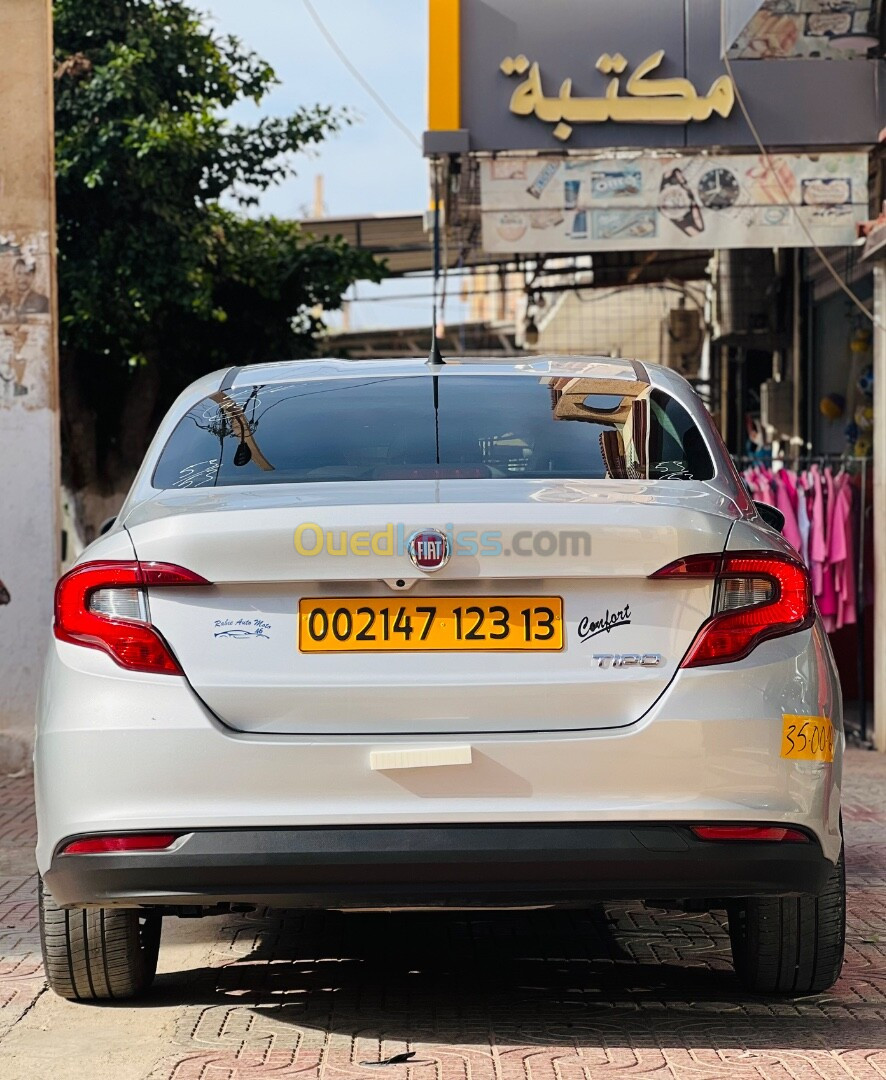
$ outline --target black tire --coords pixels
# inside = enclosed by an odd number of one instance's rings
[[[119,1000],[137,997],[150,986],[156,972],[162,921],[162,916],[129,909],[105,908],[79,908],[64,910],[57,905],[40,880],[38,884],[39,913],[41,946],[46,976],[50,988],[62,998],[80,1001]]]
[[[817,896],[751,899],[734,902],[728,909],[730,937],[735,970],[745,988],[755,993],[797,995],[821,993],[832,987],[840,975],[844,955],[846,907],[844,858],[842,853],[821,893]]]

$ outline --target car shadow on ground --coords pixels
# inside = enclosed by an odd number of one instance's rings
[[[522,1045],[604,1045],[615,1029],[635,1045],[660,1046],[679,1028],[680,1044],[738,1049],[851,1047],[883,1049],[884,993],[861,995],[841,983],[830,994],[798,999],[753,997],[744,992],[733,973],[724,913],[689,914],[650,908],[638,903],[601,906],[579,911],[359,914],[267,912],[227,918],[208,968],[162,975],[145,1004],[248,1009],[273,1025],[404,1043],[418,1048],[414,1065],[422,1064],[421,1043]]]

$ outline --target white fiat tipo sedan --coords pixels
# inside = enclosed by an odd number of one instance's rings
[[[145,991],[155,972],[162,917],[211,915],[260,905],[304,909],[578,906],[605,899],[640,898],[691,910],[727,909],[737,977],[751,992],[810,993],[831,987],[842,967],[845,910],[840,798],[843,729],[839,684],[804,567],[743,486],[703,405],[683,379],[666,369],[624,360],[302,362],[238,368],[205,377],[184,392],[165,419],[113,527],[59,581],[36,747],[43,951],[50,986],[67,999],[118,999]]]

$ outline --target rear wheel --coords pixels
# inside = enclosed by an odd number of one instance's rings
[[[845,880],[844,859],[842,853],[820,895],[782,898],[753,898],[731,904],[729,908],[729,927],[735,970],[743,985],[754,993],[809,994],[822,992],[833,986],[839,976],[843,961],[845,937]]]
[[[162,920],[161,915],[147,914],[132,909],[100,908],[61,909],[45,889],[41,880],[39,884],[39,905],[41,945],[46,976],[50,988],[63,998],[83,1001],[135,998],[150,986],[156,971]]]

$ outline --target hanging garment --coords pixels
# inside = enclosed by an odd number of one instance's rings
[[[782,469],[774,475],[775,506],[785,518],[785,522],[782,533],[785,538],[795,549],[800,554],[802,541],[796,515],[795,504],[791,496],[792,492],[796,497],[796,492],[786,469]]]
[[[800,551],[804,562],[808,567],[809,561],[809,540],[811,524],[808,508],[808,495],[801,475],[798,479],[797,490],[798,499],[797,506],[797,521],[801,542]]]
[[[823,469],[816,464],[798,474],[786,468],[775,472],[758,462],[744,471],[743,477],[754,499],[776,506],[785,517],[784,537],[797,551],[809,569],[814,596],[826,630],[830,632],[857,621],[856,514],[859,502],[856,490],[857,479],[842,471],[835,477],[830,466]]]
[[[764,501],[761,496],[761,491],[756,469],[752,467],[744,470],[743,474],[743,479],[752,499],[756,501]]]
[[[837,594],[834,576],[834,566],[829,555],[829,545],[834,523],[835,498],[833,473],[829,466],[822,473],[825,500],[824,515],[825,519],[824,524],[825,554],[822,566],[821,587],[817,600],[825,628],[829,633],[836,629],[837,601]]]
[[[833,522],[828,545],[828,558],[833,567],[836,596],[836,629],[857,622],[855,555],[855,541],[853,491],[848,475],[842,473],[834,482],[835,489]]]
[[[795,517],[798,510],[798,475],[789,468],[783,468],[779,474],[781,481],[784,485],[792,507]]]
[[[808,564],[811,576],[814,596],[819,597],[823,588],[823,570],[827,557],[827,547],[825,537],[825,514],[824,493],[820,471],[817,466],[812,466],[809,471],[809,481],[812,493],[812,506]]]
[[[755,499],[774,506],[774,496],[772,484],[772,473],[768,468],[762,465],[756,465],[746,473]]]

